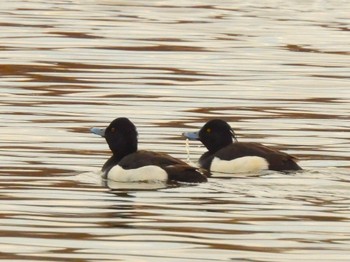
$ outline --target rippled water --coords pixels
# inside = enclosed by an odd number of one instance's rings
[[[20,1],[2,1],[0,15],[0,73],[1,77],[0,122],[0,258],[4,260],[50,261],[347,261],[350,254],[350,161],[349,22],[350,3],[346,1],[198,1]],[[104,141],[89,133],[90,126],[104,126],[119,115],[129,117],[139,128],[140,148],[162,151],[185,160],[187,156],[181,132],[197,129],[210,118],[224,118],[234,127],[241,141],[259,141],[298,156],[305,172],[287,175],[272,172],[262,176],[246,177],[218,177],[197,186],[168,187],[162,184],[133,184],[103,183],[98,172],[110,152]],[[190,161],[195,162],[204,151],[200,144],[191,142]]]

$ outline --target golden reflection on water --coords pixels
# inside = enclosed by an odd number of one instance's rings
[[[1,259],[64,261],[118,260],[125,261],[221,261],[225,260],[270,261],[320,260],[333,261],[347,260],[349,253],[349,145],[349,56],[348,17],[349,3],[345,1],[295,1],[287,2],[273,1],[229,3],[222,1],[211,3],[204,1],[194,3],[166,1],[157,3],[112,1],[68,2],[23,1],[3,2],[0,18],[1,59],[0,140],[0,225]],[[240,140],[262,142],[296,155],[306,171],[292,175],[271,173],[249,177],[228,178],[224,177],[212,178],[207,184],[172,186],[161,184],[122,184],[101,181],[98,171],[109,155],[107,144],[89,133],[90,126],[104,126],[117,116],[128,116],[138,126],[141,148],[166,152],[182,159],[187,158],[182,132],[198,128],[209,119],[220,117],[233,125]],[[190,160],[195,161],[205,150],[199,143],[190,143]]]

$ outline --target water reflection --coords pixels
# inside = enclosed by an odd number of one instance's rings
[[[283,253],[294,259],[299,256],[289,253],[300,249],[307,250],[336,248],[337,252],[345,251],[346,245],[338,243],[348,234],[344,230],[349,220],[346,214],[348,198],[349,182],[346,178],[347,171],[331,170],[326,173],[316,172],[289,176],[275,173],[259,178],[213,179],[209,183],[191,187],[183,187],[141,191],[137,188],[127,190],[120,188],[107,195],[106,189],[87,183],[88,179],[81,178],[78,184],[75,176],[37,177],[38,184],[33,179],[2,191],[2,195],[13,203],[2,204],[2,239],[16,253],[33,258],[45,257],[51,259],[59,256],[55,250],[71,259],[87,259],[91,255],[99,257],[101,251],[108,253],[108,259],[121,255],[128,259],[137,258],[133,250],[147,247],[141,257],[156,257],[166,250],[171,249],[169,257],[179,258],[174,251],[183,250],[204,249],[195,258],[199,260],[207,256],[211,259],[218,255],[222,259],[232,258],[233,252],[253,252],[248,255],[259,258],[274,254],[282,254],[274,258],[281,258]],[[191,253],[185,252],[180,257],[189,259]],[[27,243],[27,238],[36,239],[36,244]],[[213,253],[205,253],[206,248],[214,249]],[[20,251],[12,248],[19,245],[23,246]],[[333,181],[328,179],[330,173],[334,173]],[[336,189],[337,196],[333,195]],[[15,259],[15,255],[9,257]]]
[[[116,1],[55,1],[20,1],[3,2],[0,17],[1,60],[0,139],[0,207],[2,259],[13,260],[82,261],[98,260],[145,261],[221,261],[225,260],[268,261],[287,261],[321,259],[329,261],[347,260],[349,256],[349,123],[348,104],[350,100],[348,88],[348,1],[295,1],[287,2],[274,1],[212,2],[201,1],[196,3],[165,1],[159,3]],[[219,117],[229,122],[235,129],[241,141],[257,141],[300,157],[305,172],[288,175],[273,172],[257,176],[230,178],[225,177],[213,178],[207,184],[174,186],[158,184],[104,184],[97,173],[110,151],[104,142],[89,133],[89,127],[106,123],[119,116],[129,117],[138,126],[141,148],[164,152],[186,160],[185,140],[179,135],[186,130],[197,129],[207,120]],[[195,162],[204,151],[200,144],[191,143],[190,160]]]

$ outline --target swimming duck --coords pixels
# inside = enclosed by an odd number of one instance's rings
[[[137,138],[138,134],[135,125],[127,118],[121,117],[112,121],[106,129],[93,127],[90,131],[105,138],[112,153],[112,155],[103,166],[102,169],[105,178],[120,182],[156,181],[173,182],[171,181],[193,183],[206,182],[207,178],[208,172],[191,166],[186,163],[167,154],[143,150],[138,150],[138,142]]]
[[[234,173],[247,173],[258,172],[264,170],[286,171],[297,170],[301,170],[301,168],[296,162],[296,158],[286,153],[270,148],[259,143],[249,142],[238,142],[233,129],[232,129],[228,123],[220,119],[209,120],[198,132],[187,132],[182,134],[190,140],[200,140],[208,150],[208,151],[201,156],[199,160],[199,165],[211,172]]]

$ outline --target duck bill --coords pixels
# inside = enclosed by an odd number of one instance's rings
[[[190,140],[199,140],[199,132],[185,132],[184,131],[183,136]]]
[[[94,134],[98,135],[102,137],[105,137],[105,130],[104,128],[100,128],[94,127],[89,130]]]

